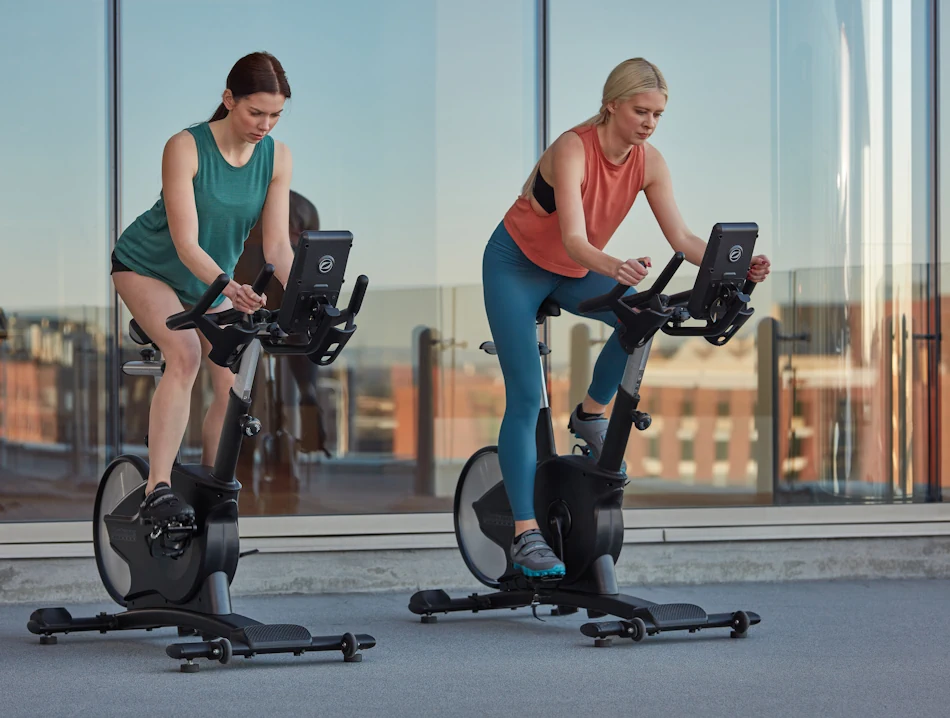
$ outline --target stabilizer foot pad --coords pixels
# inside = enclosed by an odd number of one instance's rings
[[[645,609],[652,623],[662,630],[666,630],[706,625],[708,616],[701,607],[691,604],[660,604],[650,606]]]
[[[296,648],[307,648],[311,646],[312,637],[309,631],[302,626],[291,624],[274,624],[272,625],[256,625],[248,626],[242,629],[244,640],[248,647],[252,651],[264,649],[281,647],[289,649]]]

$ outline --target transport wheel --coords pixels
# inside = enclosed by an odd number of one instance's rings
[[[632,632],[627,635],[635,642],[640,642],[646,637],[647,633],[645,622],[640,617],[634,617],[629,623],[632,630]]]
[[[730,634],[730,638],[744,638],[748,629],[751,624],[748,615],[743,611],[738,611],[733,614],[733,619],[732,623],[733,629]]]

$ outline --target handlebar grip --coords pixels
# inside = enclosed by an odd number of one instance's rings
[[[230,277],[222,272],[209,287],[192,309],[191,314],[196,317],[204,314],[228,285],[230,281]]]
[[[756,285],[756,283],[751,280],[746,280],[743,285],[741,292],[750,296],[752,292]]]
[[[252,286],[252,290],[256,295],[261,295],[266,288],[276,268],[271,264],[267,262],[261,269]]]
[[[619,282],[609,293],[588,299],[581,302],[578,306],[579,312],[584,313],[605,307],[622,297],[630,287]]]
[[[355,316],[360,310],[368,285],[368,277],[365,275],[359,275],[356,281],[355,286],[348,305],[347,311],[351,318]]]
[[[195,305],[189,310],[173,315],[166,320],[166,327],[171,330],[177,329],[193,321],[204,314],[227,286],[231,280],[227,274],[221,273],[208,288]]]
[[[665,267],[658,278],[654,282],[648,291],[652,294],[657,294],[662,293],[662,291],[673,277],[676,272],[685,259],[685,255],[682,251],[677,251]]]

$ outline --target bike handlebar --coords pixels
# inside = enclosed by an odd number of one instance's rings
[[[257,277],[252,285],[252,291],[259,296],[262,295],[275,271],[275,267],[271,263],[266,263],[261,269]]]
[[[229,283],[230,279],[227,274],[221,273],[207,289],[192,308],[170,316],[166,321],[166,327],[171,330],[176,330],[188,328],[193,328],[195,319],[205,314],[214,302]]]
[[[609,309],[614,312],[622,325],[619,337],[622,345],[629,351],[634,347],[640,346],[658,330],[673,336],[702,336],[715,345],[726,344],[754,311],[747,306],[756,283],[746,279],[738,290],[732,284],[724,312],[714,316],[692,317],[706,322],[704,326],[683,326],[683,322],[689,319],[690,315],[685,309],[693,293],[693,289],[668,296],[661,294],[685,259],[684,253],[678,251],[664,268],[651,287],[645,291],[626,296],[629,286],[619,283],[609,292],[579,303],[579,311],[585,313]]]
[[[207,312],[220,295],[229,284],[231,280],[227,274],[221,273],[206,290],[192,308],[170,316],[166,321],[166,327],[171,330],[179,330],[192,328],[196,327],[196,320]],[[258,295],[262,294],[274,273],[275,269],[273,265],[268,263],[262,267],[252,286],[252,291]]]
[[[198,329],[213,346],[209,356],[213,362],[222,366],[230,366],[237,360],[244,348],[271,321],[272,313],[264,309],[249,315],[234,308],[212,314],[205,314],[231,281],[227,274],[221,274],[206,290],[192,308],[171,316],[166,321],[166,326],[172,330]],[[271,354],[305,354],[315,363],[326,365],[333,362],[356,329],[354,319],[361,308],[368,286],[368,278],[361,274],[357,279],[347,308],[342,311],[330,304],[321,303],[311,316],[303,343],[299,343],[299,338],[287,340],[287,335],[280,332],[276,323],[270,326],[271,331],[262,338],[263,345]],[[261,295],[275,272],[273,264],[265,264],[251,286],[255,294]]]
[[[589,313],[606,307],[612,305],[622,297],[631,286],[619,282],[610,292],[585,300],[580,303],[578,308],[581,313]]]
[[[351,317],[355,316],[360,310],[368,285],[368,277],[365,275],[359,275],[357,279],[346,311],[348,312]]]
[[[676,252],[673,257],[668,263],[648,292],[654,295],[661,293],[685,259],[685,254],[682,252]]]
[[[654,296],[660,294],[672,278],[685,258],[685,254],[677,251],[650,288],[631,297],[625,302],[630,308],[646,302]],[[619,282],[610,292],[582,301],[579,306],[579,312],[586,313],[607,308],[613,308],[631,287]]]

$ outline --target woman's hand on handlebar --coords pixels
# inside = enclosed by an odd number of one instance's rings
[[[263,307],[266,302],[266,295],[259,295],[254,292],[251,286],[246,284],[242,285],[232,280],[222,293],[230,299],[234,308],[246,314],[251,314]]]
[[[652,265],[650,257],[640,257],[642,258],[628,260],[619,265],[612,278],[619,283],[629,286],[635,286],[641,282],[648,274],[648,270]]]
[[[764,281],[770,272],[770,260],[764,255],[757,255],[752,258],[749,271],[747,275],[747,279],[756,283]]]

